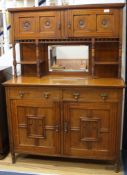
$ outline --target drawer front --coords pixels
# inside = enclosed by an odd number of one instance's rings
[[[37,99],[38,97],[38,99],[49,100],[53,100],[57,99],[58,100],[60,98],[61,94],[58,88],[54,88],[42,87],[35,87],[37,88],[33,87],[13,87],[9,88],[9,94],[10,98],[25,99],[29,99],[33,98]]]
[[[93,88],[77,88],[71,89],[67,88],[63,90],[63,100],[68,101],[68,100],[75,101],[114,101],[119,99],[119,92],[118,90],[110,89],[102,88],[104,89],[100,88],[95,89]]]

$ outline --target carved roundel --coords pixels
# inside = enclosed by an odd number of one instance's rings
[[[79,26],[80,28],[84,28],[85,26],[85,21],[81,19],[80,21],[79,19]]]
[[[25,21],[24,23],[23,21],[23,28],[25,31],[29,31],[31,27],[31,23],[29,21]]]
[[[101,23],[103,27],[107,28],[109,25],[109,20],[105,18],[103,19],[102,19]]]
[[[44,25],[46,28],[50,28],[51,26],[51,22],[48,18],[44,23]]]

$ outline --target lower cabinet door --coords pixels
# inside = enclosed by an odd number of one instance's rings
[[[41,155],[59,155],[60,153],[60,119],[59,102],[55,102],[36,100],[25,100],[21,99],[23,100],[13,100],[11,106],[12,104],[12,110],[13,108],[11,119],[13,136],[14,144],[14,148],[15,152],[33,153]]]
[[[118,114],[117,103],[105,103],[107,102],[99,103],[78,103],[80,102],[74,103],[65,102],[64,105],[64,154],[68,156],[74,157],[78,157],[87,159],[96,159],[111,160],[115,160],[117,155],[116,151],[117,139],[117,123],[118,119],[117,116]]]

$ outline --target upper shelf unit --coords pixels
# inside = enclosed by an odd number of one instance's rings
[[[74,38],[91,37],[120,37],[120,27],[122,23],[120,19],[122,14],[121,11],[123,4],[118,5],[118,4],[113,5],[109,4],[107,5],[93,6],[92,8],[87,5],[85,6],[66,6],[62,8],[63,7],[52,7],[44,8],[46,7],[34,8],[29,8],[23,9],[25,8],[18,9],[18,11],[15,9],[9,9],[9,13],[10,11],[12,15],[12,21],[11,21],[13,25],[13,38],[14,40],[23,39],[53,39],[72,38],[76,37]]]

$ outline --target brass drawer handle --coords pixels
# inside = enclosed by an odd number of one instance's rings
[[[78,92],[74,92],[73,95],[74,99],[77,100],[79,99],[80,95],[80,93]]]
[[[23,96],[24,98],[25,92],[19,91],[19,95],[22,99]]]
[[[43,95],[44,98],[47,99],[49,98],[50,94],[49,92],[44,92]]]
[[[100,95],[102,99],[102,100],[106,100],[108,98],[108,94],[107,93],[104,93],[100,94]]]

